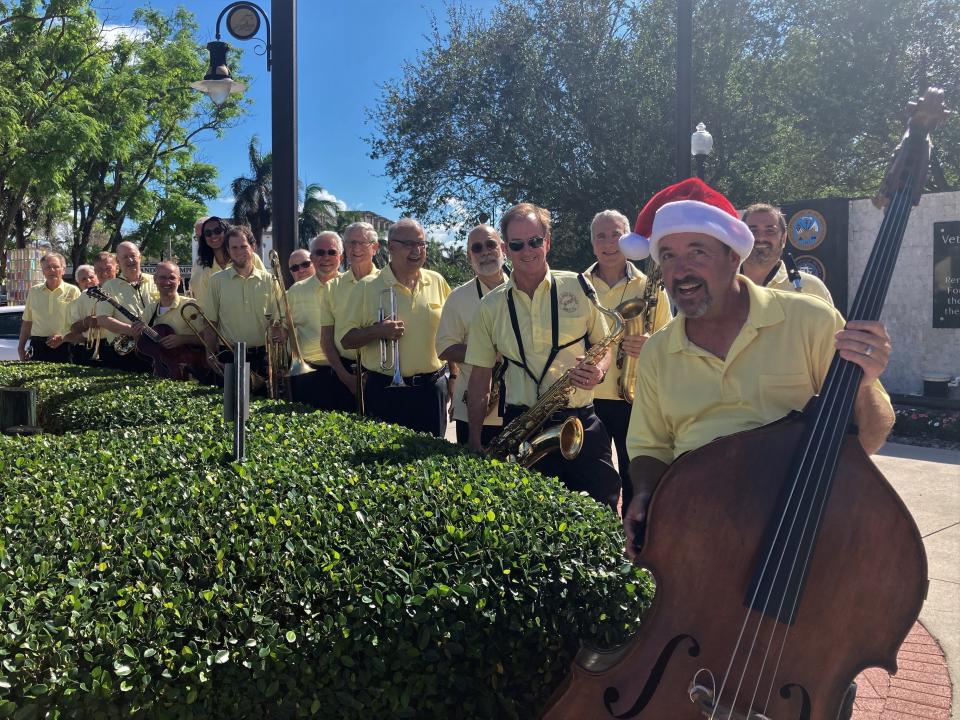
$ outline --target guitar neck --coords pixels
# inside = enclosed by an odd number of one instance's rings
[[[142,319],[122,305],[116,299],[101,292],[101,293],[92,296],[100,300],[108,302],[111,305],[132,323],[142,322]],[[161,339],[155,330],[145,323],[144,334],[152,340],[157,342]]]

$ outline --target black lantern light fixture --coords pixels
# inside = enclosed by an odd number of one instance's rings
[[[244,92],[245,85],[232,79],[226,61],[228,45],[221,41],[221,22],[226,15],[226,28],[235,39],[243,41],[255,38],[264,22],[266,39],[264,49],[267,69],[271,74],[272,157],[273,161],[272,224],[273,247],[280,254],[283,269],[290,254],[297,245],[298,184],[297,168],[296,0],[272,0],[270,16],[255,2],[241,0],[227,5],[217,17],[215,34],[216,40],[207,44],[210,57],[210,66],[203,80],[192,83],[191,87],[208,95],[215,104],[220,105],[233,93]],[[274,56],[274,38],[278,39],[276,63]],[[275,37],[271,36],[271,20]]]
[[[696,158],[697,164],[697,175],[702,181],[704,178],[704,164],[706,157],[712,153],[713,147],[713,136],[707,131],[704,122],[699,122],[696,127],[696,131],[692,134],[690,139],[691,155]]]

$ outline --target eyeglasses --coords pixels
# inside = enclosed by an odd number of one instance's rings
[[[305,261],[298,264],[293,264],[289,266],[290,273],[292,273],[307,269],[311,266],[311,261]]]
[[[408,249],[416,249],[421,250],[425,249],[426,245],[425,241],[415,240],[406,240],[394,239],[390,241],[398,244]]]
[[[202,232],[204,237],[211,237],[215,235],[221,235],[224,231],[222,227],[211,229],[206,229]]]
[[[374,244],[375,241],[359,240],[351,240],[346,243],[348,247],[353,248],[361,247]]]
[[[523,250],[525,246],[529,246],[532,249],[538,249],[544,244],[545,238],[540,236],[536,236],[526,239],[528,240],[512,240],[508,241],[508,246],[512,251],[517,252]]]
[[[488,240],[482,243],[480,242],[473,243],[470,247],[471,252],[475,254],[481,253],[484,249],[489,250],[496,250],[499,244],[499,243],[493,240]]]
[[[312,255],[319,256],[323,256],[325,255],[330,256],[334,256],[339,254],[339,250],[335,248],[331,248],[327,249],[315,249],[312,251]]]

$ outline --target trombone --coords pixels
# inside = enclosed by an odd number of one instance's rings
[[[399,355],[399,338],[390,340],[380,339],[380,369],[386,372],[393,371],[393,378],[389,387],[395,388],[408,387],[403,380]],[[397,305],[395,288],[391,287],[380,292],[380,300],[378,318],[380,322],[397,319]],[[386,312],[384,305],[384,294],[389,296],[389,313]]]
[[[212,371],[221,377],[224,377],[224,365],[217,357],[216,351],[209,348],[203,336],[202,330],[197,327],[196,322],[201,320],[214,330],[220,342],[229,349],[233,346],[223,335],[215,325],[209,321],[199,306],[193,302],[188,302],[181,305],[179,309],[181,316],[192,332],[200,339],[207,351],[207,361]],[[265,383],[264,378],[251,369],[250,376],[252,389],[256,391],[262,388]]]
[[[276,398],[282,394],[290,397],[289,377],[315,372],[315,368],[310,365],[303,359],[295,324],[289,306],[288,298],[280,269],[280,258],[276,250],[271,250],[269,257],[271,264],[275,290],[274,298],[277,311],[277,319],[267,329],[266,345],[268,352],[268,368],[271,397]],[[272,341],[272,327],[281,324],[285,325],[289,336],[291,348],[289,354],[284,343]],[[281,297],[283,304],[281,308]]]

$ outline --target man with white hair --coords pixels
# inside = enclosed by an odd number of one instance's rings
[[[99,278],[93,265],[86,264],[78,267],[74,273],[74,279],[81,293],[70,305],[68,311],[68,321],[71,329],[64,337],[65,341],[71,344],[71,360],[77,364],[91,364],[91,359],[93,355],[94,345],[103,331],[97,326],[96,311],[97,300],[86,294],[87,288],[100,285]]]
[[[591,244],[596,261],[584,272],[597,291],[600,304],[613,310],[623,302],[644,297],[649,278],[622,254],[619,245],[619,238],[629,232],[629,221],[621,212],[609,209],[597,213],[591,223]],[[642,330],[624,336],[602,382],[594,388],[594,404],[597,414],[613,441],[617,451],[618,469],[622,484],[622,508],[627,508],[632,497],[626,441],[631,405],[620,392],[621,371],[627,357],[636,358],[648,336]],[[670,320],[669,302],[662,286],[651,290],[651,307],[652,329],[656,331]]]
[[[447,422],[447,392],[446,365],[437,356],[435,342],[442,307],[451,290],[441,274],[422,268],[428,256],[424,230],[416,220],[405,218],[390,226],[387,239],[390,261],[377,277],[358,283],[350,295],[349,309],[339,330],[342,345],[347,351],[363,348],[362,362],[369,374],[364,392],[367,415],[441,437],[445,435]],[[401,375],[402,385],[393,384],[394,375]]]
[[[101,286],[102,291],[137,317],[141,317],[147,305],[159,295],[152,276],[141,271],[141,254],[136,244],[125,240],[117,246],[117,257],[120,267],[120,275]],[[107,348],[101,347],[101,356],[105,366],[129,371],[146,372],[150,370],[149,364],[132,351],[124,354],[117,354],[114,349],[117,338],[125,336],[132,338],[129,333],[130,327],[129,320],[110,303],[102,302],[97,305],[98,324],[106,330]]]
[[[358,364],[355,360],[361,351],[347,351],[341,346],[337,326],[347,315],[352,291],[362,279],[376,277],[380,271],[373,263],[373,258],[379,248],[379,239],[376,231],[370,223],[360,221],[348,225],[343,234],[345,253],[350,267],[331,285],[329,292],[324,295],[321,322],[322,326],[321,341],[325,356],[340,383],[351,395],[355,407],[359,412],[362,407],[362,388],[358,399]]]
[[[19,335],[18,354],[21,360],[31,359],[52,362],[69,362],[69,344],[64,342],[64,336],[69,330],[68,311],[70,304],[79,296],[80,290],[75,286],[64,282],[65,258],[60,253],[49,252],[40,260],[45,282],[29,288]],[[29,355],[25,344],[30,339],[31,354]]]
[[[325,410],[349,410],[352,405],[351,394],[340,382],[332,370],[321,341],[322,325],[322,307],[333,284],[339,276],[339,269],[342,261],[343,247],[341,237],[333,231],[324,231],[311,240],[309,254],[302,250],[291,253],[291,265],[297,252],[303,253],[312,263],[312,274],[292,285],[288,292],[288,301],[303,360],[315,368],[313,372],[290,377],[292,399]]]
[[[443,306],[437,336],[436,345],[439,359],[459,365],[459,378],[456,383],[460,390],[454,392],[451,401],[458,443],[466,446],[469,440],[469,423],[466,392],[472,367],[465,363],[470,324],[483,296],[502,284],[506,279],[504,268],[505,257],[499,232],[489,225],[482,224],[472,228],[467,237],[467,258],[476,275],[473,279],[453,290]],[[484,417],[481,441],[485,447],[502,428],[503,420],[498,400]],[[502,399],[502,373],[498,372],[497,391]],[[451,378],[458,377],[451,372]]]

